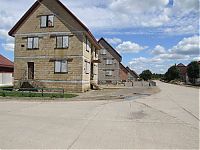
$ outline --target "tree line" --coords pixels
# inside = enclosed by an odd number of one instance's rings
[[[165,82],[169,82],[173,80],[180,80],[180,70],[178,69],[176,64],[172,66],[167,70],[168,71],[164,74],[159,74],[153,73],[149,70],[145,70],[139,75],[141,79],[146,81],[154,79],[161,79],[167,81]],[[194,61],[190,63],[187,67],[187,75],[189,79],[190,82],[194,84],[197,78],[200,78],[200,74],[199,69],[200,71],[199,65],[197,61]]]

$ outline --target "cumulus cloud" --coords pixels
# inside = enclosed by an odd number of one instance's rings
[[[120,44],[115,48],[121,53],[138,53],[138,52],[143,50],[149,47],[145,46],[140,46],[139,44],[129,41],[124,41],[124,42]]]
[[[74,11],[77,16],[81,18],[88,26],[95,30],[103,30],[108,29],[113,31],[127,28],[132,29],[132,32],[136,32],[139,31],[138,28],[143,29],[150,28],[151,31],[156,31],[160,33],[167,34],[193,34],[198,32],[198,0],[174,0],[173,6],[170,2],[171,0],[126,0],[95,0],[97,1],[84,0],[80,1],[76,0],[61,0]],[[142,32],[145,33],[150,33],[148,32]]]
[[[200,48],[199,36],[195,35],[195,36],[187,38],[185,38],[182,40],[175,46],[171,49],[170,50],[171,53],[186,55],[198,55],[200,52],[199,50]]]
[[[140,28],[143,32],[145,28],[146,29],[150,29],[150,31],[168,34],[187,34],[194,33],[198,32],[198,0],[174,0],[174,6],[169,7],[170,0],[116,0],[94,0],[96,1],[88,0],[61,0],[69,9],[73,11],[75,15],[79,17],[87,26],[93,30],[101,30],[108,31],[108,29],[114,31],[128,28],[137,33],[141,31],[137,29]],[[17,3],[13,0],[1,0],[0,17],[0,29],[4,29],[9,30],[20,18],[25,12],[32,4],[36,0],[26,0],[26,4],[23,0],[18,0]],[[146,31],[142,33],[150,33]]]
[[[131,62],[130,60],[129,65],[132,69],[136,70],[137,73],[141,73],[144,70],[148,69],[152,71],[152,72],[159,73],[164,73],[168,66],[165,61],[155,57],[153,58],[140,57],[138,58],[134,58]]]
[[[155,55],[162,54],[166,53],[166,52],[165,48],[159,45],[156,45],[158,46],[154,46],[156,47],[150,52]]]
[[[105,38],[106,41],[111,44],[115,44],[114,45],[122,43],[122,40],[118,38]]]
[[[7,44],[2,44],[2,46],[5,50],[10,51],[14,51],[14,44],[12,43],[5,43]]]
[[[168,68],[172,65],[176,63],[184,62],[188,63],[195,60],[197,61],[200,60],[199,53],[199,36],[195,35],[194,36],[186,38],[184,38],[174,46],[171,49],[165,50],[165,48],[159,45],[156,46],[153,51],[150,51],[154,54],[156,54],[154,57],[150,58],[144,57],[140,57],[132,59],[133,60],[129,62],[129,66],[135,69],[137,70],[135,71],[141,72],[145,69],[150,69],[154,72],[159,73],[165,73]]]

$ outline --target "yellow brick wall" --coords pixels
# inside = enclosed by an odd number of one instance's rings
[[[63,88],[67,91],[82,92],[87,91],[90,87],[90,74],[86,75],[84,70],[85,60],[86,59],[91,62],[91,52],[86,52],[84,47],[85,33],[80,25],[76,22],[73,19],[70,15],[66,15],[65,11],[60,7],[56,4],[47,8],[46,6],[42,5],[36,9],[28,19],[24,23],[15,34],[15,72],[14,70],[15,85],[20,80],[27,77],[27,62],[34,62],[34,74],[35,80],[41,81],[47,88]],[[56,16],[54,18],[54,27],[50,28],[40,28],[40,19],[39,15],[44,15],[53,14],[51,13],[62,15],[64,14],[69,20],[70,25],[65,22],[60,21],[60,18]],[[52,58],[64,58],[68,59],[71,58],[71,61],[68,62],[68,74],[54,74],[54,62],[49,61]],[[52,37],[52,32],[65,32],[70,34],[69,39],[69,48],[65,49],[56,49],[56,37]],[[39,35],[39,50],[27,50],[27,36],[37,36]]]

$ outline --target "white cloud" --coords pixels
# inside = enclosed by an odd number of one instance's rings
[[[12,43],[5,43],[7,44],[2,44],[2,46],[5,50],[10,51],[14,51],[14,44]]]
[[[200,51],[199,52],[200,48],[199,36],[196,35],[192,37],[185,38],[182,40],[175,46],[171,49],[170,50],[171,53],[186,55],[199,55]]]
[[[94,0],[96,1],[88,0],[61,0],[69,9],[73,11],[75,15],[79,17],[87,26],[93,30],[103,31],[114,31],[128,28],[135,32],[141,32],[136,28],[143,28],[153,32],[158,30],[160,33],[171,34],[193,34],[198,32],[198,0],[174,0],[174,7],[168,7],[169,0],[105,0]],[[36,0],[26,0],[26,4],[23,0],[17,0],[17,4],[15,0],[1,0],[0,15],[0,29],[10,30],[13,25],[15,24],[34,2]],[[145,31],[144,34],[149,33]]]
[[[151,58],[143,57],[134,58],[131,62],[130,60],[129,65],[130,66],[135,69],[136,69],[137,72],[141,72],[146,69],[149,69],[157,73],[165,73],[170,66],[176,63],[181,63],[185,62],[186,64],[190,62],[190,61],[199,60],[200,60],[199,53],[199,36],[195,36],[197,35],[191,37],[185,38],[183,39],[170,49],[166,50],[165,49],[165,48],[159,45],[156,46],[152,52],[152,53],[156,54],[158,54]]]
[[[174,5],[178,8],[184,10],[188,10],[189,11],[194,9],[197,10],[199,9],[199,0],[174,0]]]
[[[169,0],[108,0],[95,0],[97,1],[84,0],[80,1],[76,0],[61,0],[74,11],[77,16],[81,18],[88,26],[95,30],[105,30],[109,29],[114,31],[127,28],[132,30],[132,32],[141,32],[136,28],[142,28],[149,29],[153,32],[158,31],[156,32],[167,34],[194,34],[198,32],[198,0],[174,0],[174,5],[170,7],[168,6]],[[146,34],[150,32],[142,32]]]
[[[138,44],[130,41],[126,41],[122,43],[117,46],[116,49],[121,53],[138,53],[138,52],[143,50],[147,48],[146,46],[141,46]]]
[[[186,55],[176,54],[165,53],[167,54],[160,54],[158,57],[163,60],[186,60],[190,59],[190,56]]]
[[[118,38],[105,38],[106,41],[111,44],[115,44],[114,45],[122,43],[122,40]]]
[[[200,61],[200,56],[196,56],[198,57],[194,57],[193,60],[194,61]]]
[[[155,55],[162,54],[166,53],[166,52],[165,48],[159,45],[158,45],[150,52]]]
[[[134,58],[130,63],[129,61],[129,65],[132,69],[136,70],[137,73],[141,73],[144,70],[148,69],[155,73],[164,73],[168,66],[165,61],[155,57],[153,58],[140,57],[138,58]]]

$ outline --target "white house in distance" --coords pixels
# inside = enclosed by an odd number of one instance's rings
[[[14,63],[0,54],[0,86],[12,86],[13,84],[13,77],[14,67]]]

